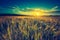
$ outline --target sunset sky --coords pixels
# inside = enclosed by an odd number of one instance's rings
[[[47,15],[47,14],[50,15],[60,15],[60,0],[0,0],[0,14],[17,14],[30,15],[34,15],[32,14],[39,15],[39,14],[42,15],[40,14],[44,15],[42,14]]]

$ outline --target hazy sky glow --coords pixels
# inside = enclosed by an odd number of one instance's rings
[[[18,14],[29,14],[27,13],[31,14],[32,11],[34,14],[38,12],[35,11],[39,11],[40,15],[41,13],[41,11],[46,12],[58,11],[60,11],[60,0],[0,0],[0,13],[8,13],[13,14],[11,13]],[[56,14],[60,14],[60,13],[54,13],[54,16]],[[51,14],[53,14],[52,12]],[[36,10],[37,9],[39,10]],[[46,14],[47,14],[48,13],[46,13]]]

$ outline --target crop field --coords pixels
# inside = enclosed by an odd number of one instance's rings
[[[47,17],[43,16],[42,17],[38,17],[24,16],[0,16],[0,40],[60,40],[60,17],[50,17],[52,16]]]

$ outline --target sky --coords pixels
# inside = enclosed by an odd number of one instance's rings
[[[53,14],[53,15],[57,15],[58,14],[59,15],[60,14],[59,12],[60,11],[60,0],[0,0],[0,15],[2,13],[3,14],[5,13],[5,14],[26,14],[29,15],[29,14],[31,15],[31,14],[37,14],[38,12],[40,13],[40,16],[43,13],[43,14],[45,13],[45,14]],[[55,13],[56,11],[58,11],[57,13]],[[46,11],[47,13],[45,13]],[[32,12],[32,13],[31,13]],[[44,13],[43,12],[44,12]],[[53,12],[54,12],[54,13]],[[39,14],[38,15],[39,15]]]

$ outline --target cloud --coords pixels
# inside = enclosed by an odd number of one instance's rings
[[[17,6],[15,7],[13,7],[9,6],[8,8],[4,8],[0,7],[0,11],[3,12],[7,12],[5,13],[9,12],[7,13],[13,13],[25,15],[46,15],[51,13],[52,12],[58,11],[57,10],[58,6],[55,6],[49,10],[42,9],[38,8],[27,8],[29,7],[25,8],[21,8]],[[1,11],[1,9],[2,9],[2,10]]]
[[[52,11],[57,11],[58,6],[54,6],[51,10]]]
[[[48,10],[44,10],[39,8],[27,8],[23,10],[21,12],[21,9],[19,13],[25,15],[30,15],[37,16],[46,15],[45,11],[46,12],[48,12]]]

